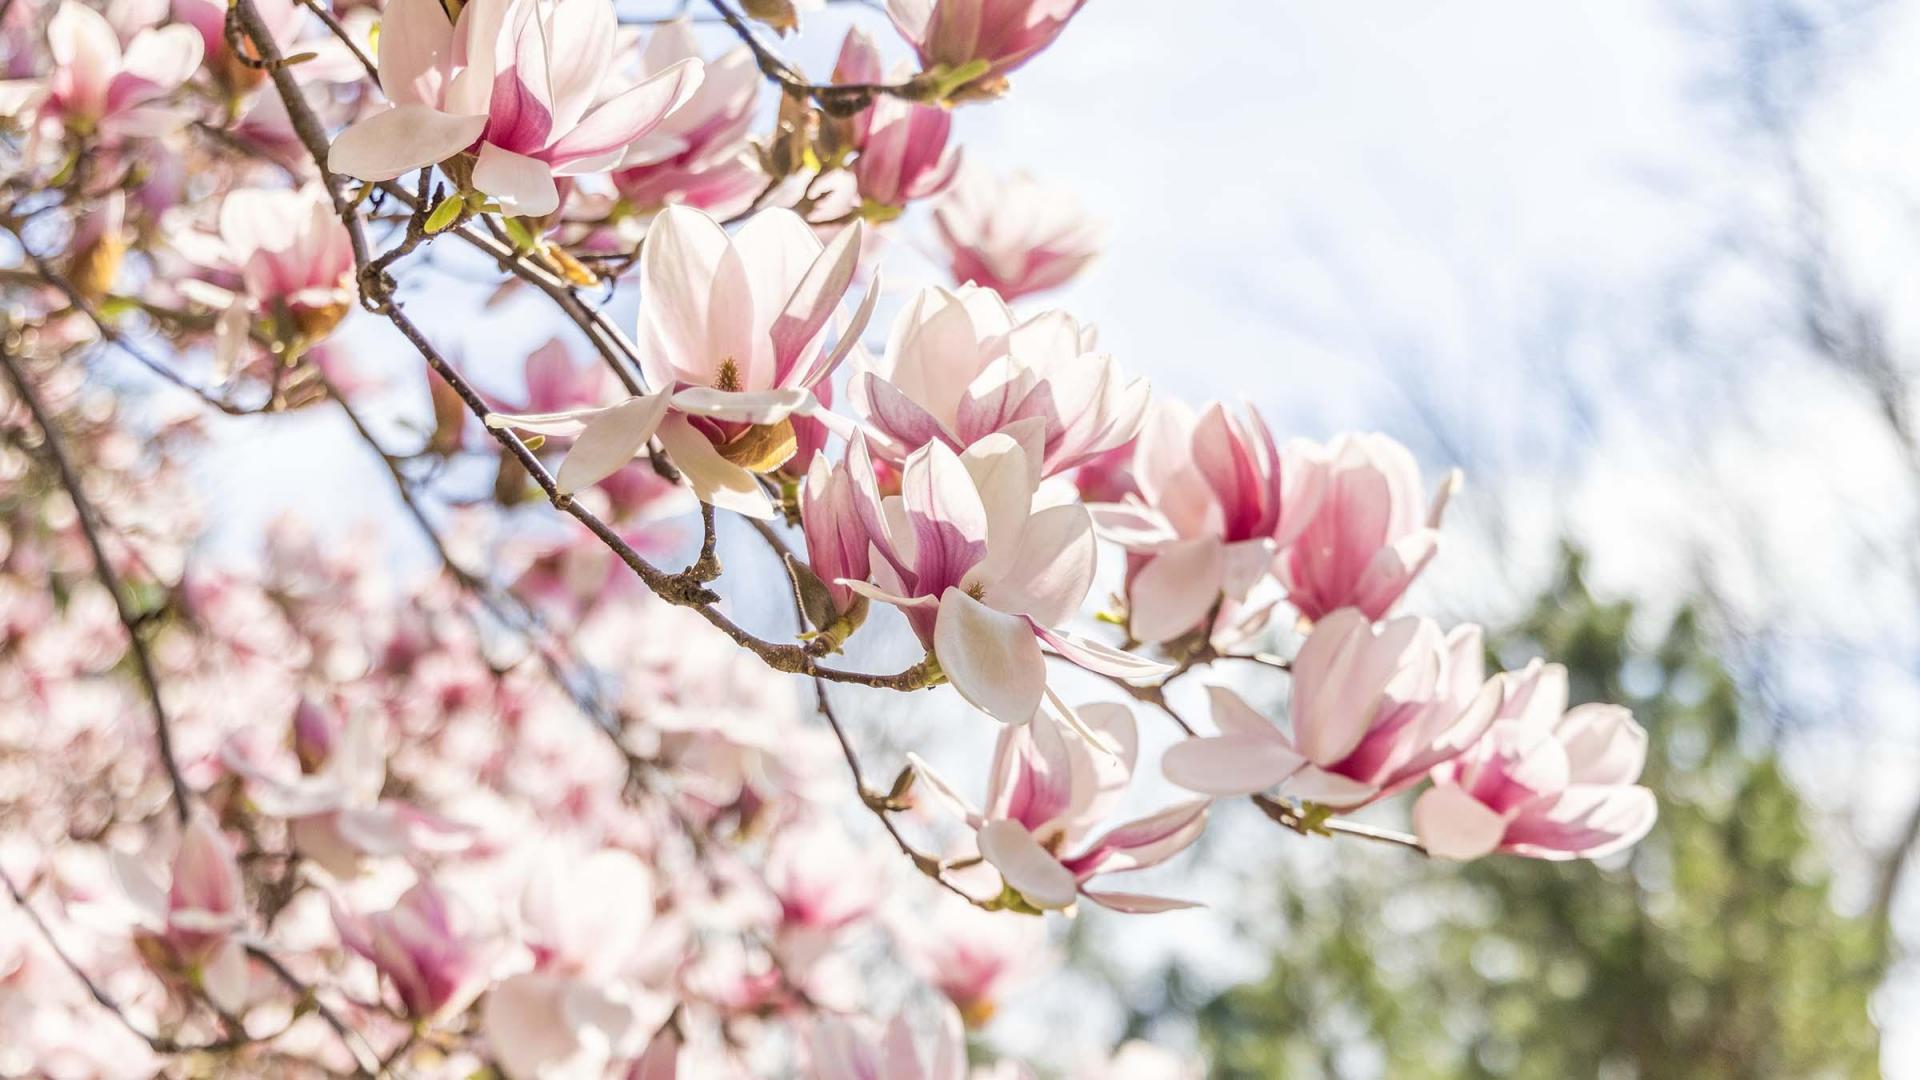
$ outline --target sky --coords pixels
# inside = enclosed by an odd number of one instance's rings
[[[1914,477],[1870,398],[1807,348],[1799,269],[1815,254],[1898,362],[1914,343],[1920,160],[1911,147],[1920,111],[1920,3],[1786,4],[1771,0],[1569,0],[1547,3],[1378,0],[1368,3],[1092,0],[1055,48],[1017,74],[1009,101],[958,112],[955,132],[975,166],[1026,171],[1075,191],[1107,226],[1105,255],[1078,282],[1042,300],[1100,325],[1101,343],[1125,365],[1188,400],[1243,397],[1258,405],[1281,437],[1377,428],[1414,445],[1433,477],[1454,464],[1469,470],[1448,546],[1413,608],[1488,623],[1517,610],[1554,562],[1563,531],[1583,540],[1599,590],[1671,604],[1707,588],[1723,601],[1752,666],[1751,683],[1794,756],[1794,773],[1836,825],[1883,843],[1907,809],[1920,763],[1920,586],[1905,560],[1915,547]],[[340,525],[367,513],[380,468],[331,416],[236,425],[203,466],[219,548],[238,553],[272,512],[301,505],[337,506]],[[483,384],[509,389],[520,357],[551,330],[514,309],[456,323],[457,290],[419,301]],[[385,431],[423,413],[416,365],[396,340],[362,327],[347,337],[363,367],[391,380]],[[1889,1075],[1920,1075],[1915,979],[1897,974],[1879,1003]],[[789,54],[823,77],[845,23],[858,20],[904,59],[877,14],[842,4],[819,14]],[[926,221],[910,217],[888,252],[889,303],[936,277]],[[1169,949],[1231,953],[1204,915],[1171,915],[1142,933],[1142,965]],[[1920,897],[1907,897],[1899,926],[1920,931]],[[1846,878],[1856,903],[1868,878]]]

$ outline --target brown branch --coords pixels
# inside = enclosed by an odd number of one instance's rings
[[[844,117],[854,115],[868,107],[875,96],[886,95],[921,103],[928,101],[937,90],[939,84],[924,73],[902,83],[892,84],[863,83],[819,84],[809,82],[800,71],[762,42],[749,23],[723,0],[708,0],[720,18],[749,49],[763,75],[792,97],[810,99],[831,115]]]
[[[991,911],[1002,910],[996,901],[976,898],[960,888],[945,876],[948,864],[915,848],[899,830],[890,815],[900,808],[889,793],[879,791],[868,786],[858,755],[832,705],[825,680],[815,677],[814,682],[819,712],[827,721],[840,747],[862,804],[874,814],[902,853],[908,857],[916,869],[946,890],[978,908]]]
[[[396,494],[451,578],[492,617],[524,638],[530,651],[540,659],[552,682],[570,697],[581,712],[604,728],[617,727],[611,708],[576,686],[557,650],[538,614],[509,589],[499,589],[458,563],[415,493],[412,481],[379,442],[361,416],[323,371],[318,377],[323,387],[336,403],[361,441],[381,460],[393,482]]]
[[[141,628],[147,614],[136,611],[105,549],[101,536],[101,518],[83,489],[79,475],[60,438],[53,418],[5,342],[0,340],[0,360],[21,401],[42,433],[42,446],[75,507],[77,521],[95,563],[96,574],[113,599],[119,619],[127,633],[137,672],[152,710],[159,757],[167,775],[176,816],[183,825],[189,817],[189,789],[175,758],[169,716],[163,699],[156,667]]]
[[[51,928],[4,869],[0,869],[0,880],[16,905],[34,925],[46,945],[84,987],[95,1002],[115,1017],[123,1027],[146,1043],[155,1053],[168,1054],[212,1049],[212,1046],[186,1046],[172,1039],[146,1031],[129,1018],[117,1001],[98,985],[59,943]]]
[[[251,415],[263,411],[234,403],[195,384],[165,364],[149,356],[106,319],[94,304],[47,260],[27,247],[24,239],[10,225],[8,229],[28,261],[32,263],[40,280],[63,294],[73,308],[88,318],[102,338],[163,380],[198,397],[204,403],[228,415]]]

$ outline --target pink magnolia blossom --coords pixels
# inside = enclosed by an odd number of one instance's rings
[[[968,81],[959,96],[992,95],[1004,91],[1007,73],[1015,70],[1053,42],[1086,0],[888,0],[887,9],[897,29],[915,48],[924,67],[962,73],[978,69],[981,73]]]
[[[951,1006],[939,1009],[931,1040],[922,1048],[904,1011],[892,1017],[877,1040],[854,1022],[835,1016],[826,1016],[814,1024],[809,1041],[810,1058],[805,1076],[810,1080],[966,1080],[968,1073],[965,1036],[960,1017]]]
[[[248,913],[244,887],[232,847],[209,816],[197,815],[188,822],[172,864],[169,882],[163,887],[137,859],[117,851],[111,853],[113,872],[126,898],[136,909],[137,934],[148,946],[145,951],[172,972],[194,979],[217,1007],[232,1013],[244,1006],[248,982],[248,964],[243,933]]]
[[[1136,641],[1166,642],[1194,628],[1223,600],[1240,602],[1269,571],[1277,552],[1286,548],[1313,518],[1323,496],[1324,471],[1306,454],[1281,455],[1266,424],[1251,407],[1239,418],[1215,402],[1197,417],[1182,403],[1164,400],[1156,406],[1134,450],[1133,477],[1139,496],[1126,503],[1095,508],[1103,533],[1134,555],[1127,582],[1128,631]]]
[[[933,212],[938,233],[947,250],[951,275],[957,283],[975,283],[993,290],[1009,300],[1062,285],[1086,267],[1098,252],[1101,230],[1070,193],[1044,186],[1023,172],[1001,181],[971,169],[963,169]]]
[[[359,915],[336,903],[332,914],[344,945],[369,960],[391,982],[408,1016],[429,1025],[464,1009],[487,985],[491,950],[467,928],[446,894],[424,877],[404,893],[390,910]]]
[[[816,456],[799,490],[801,522],[808,558],[808,566],[824,587],[833,607],[832,619],[856,624],[864,618],[865,598],[846,582],[867,580],[871,574],[872,538],[857,503],[859,496],[852,463],[845,461],[830,465],[824,456]]]
[[[1645,763],[1646,735],[1627,709],[1616,705],[1586,704],[1567,710],[1567,669],[1536,660],[1525,671],[1508,677],[1506,697],[1492,726],[1463,754],[1433,769],[1434,784],[1413,807],[1414,828],[1431,854],[1450,859],[1471,859],[1497,851],[1550,860],[1603,857],[1636,844],[1653,827],[1658,806],[1650,789],[1635,784]]]
[[[1021,984],[1038,977],[1059,963],[1059,955],[1048,946],[1045,923],[1037,920],[1004,918],[1001,913],[987,912],[949,894],[938,893],[928,902],[918,899],[893,919],[895,938],[910,968],[956,1006],[969,1027],[982,1027],[994,1017],[1003,999]]]
[[[952,183],[962,162],[959,149],[948,146],[952,115],[947,108],[917,104],[883,93],[849,122],[855,156],[852,168],[859,194],[866,204],[866,217],[882,221],[896,216],[909,202],[938,195]],[[847,33],[834,74],[838,83],[879,83],[886,79],[878,53],[871,39],[856,26]]]
[[[321,185],[309,184],[299,189],[241,189],[230,192],[220,205],[218,242],[198,250],[180,245],[211,269],[237,273],[242,289],[230,294],[206,282],[190,282],[193,295],[223,311],[216,328],[216,364],[223,373],[237,369],[254,319],[265,319],[278,338],[313,343],[326,337],[351,309],[356,297],[351,239]]]
[[[1135,821],[1119,825],[1090,840],[1092,829],[1109,815],[1132,776],[1138,746],[1133,714],[1123,705],[1096,702],[1070,712],[1061,706],[1062,720],[1041,713],[1030,724],[1003,729],[996,745],[985,809],[976,809],[914,754],[909,757],[919,777],[974,830],[979,854],[1001,874],[1007,888],[1038,910],[1072,907],[1079,895],[1116,911],[1146,913],[1193,906],[1185,901],[1088,889],[1089,880],[1097,875],[1147,868],[1178,854],[1197,839],[1205,824],[1207,801],[1183,802]],[[1080,732],[1088,732],[1104,745],[1097,746]]]
[[[1149,678],[1170,668],[1059,629],[1079,611],[1093,580],[1096,547],[1088,511],[1079,504],[1035,508],[1035,492],[1040,480],[1038,447],[1024,447],[1006,433],[995,433],[956,454],[945,442],[933,441],[911,455],[902,469],[901,495],[880,499],[862,439],[849,452],[857,508],[873,551],[870,582],[845,580],[857,592],[900,609],[951,685],[973,706],[1009,724],[1022,724],[1035,714],[1047,689],[1042,643],[1083,668],[1123,678]]]
[[[1186,740],[1170,748],[1162,760],[1166,778],[1183,787],[1215,796],[1249,794],[1280,785],[1283,794],[1339,809],[1352,809],[1383,798],[1418,781],[1436,765],[1457,756],[1487,729],[1500,699],[1504,678],[1484,679],[1482,633],[1469,624],[1444,635],[1431,620],[1409,616],[1394,619],[1377,628],[1355,609],[1340,609],[1318,623],[1292,663],[1291,736],[1285,734],[1228,688],[1210,687],[1214,721],[1222,734]]]
[[[153,104],[172,93],[192,76],[203,58],[200,37],[191,27],[177,24],[140,30],[123,49],[118,34],[102,14],[74,0],[63,0],[47,24],[46,39],[53,72],[43,80],[26,80],[0,85],[0,98],[11,112],[35,109],[42,120],[57,120],[70,132],[142,137],[157,134],[178,124],[178,117]]]
[[[874,436],[874,447],[886,461],[898,464],[920,447],[937,440],[958,451],[997,431],[1023,439],[1030,429],[1042,441],[1041,473],[1050,477],[1074,468],[1134,438],[1147,412],[1151,390],[1145,378],[1127,380],[1112,357],[1094,352],[1094,332],[1063,312],[1051,311],[1018,322],[1003,300],[989,289],[966,285],[956,290],[930,289],[920,292],[895,321],[884,360],[877,370],[858,373],[849,384],[851,402]]]
[[[462,849],[470,840],[466,830],[408,804],[381,796],[386,776],[382,727],[377,721],[355,718],[346,723],[324,764],[318,770],[293,778],[280,777],[250,761],[237,742],[229,742],[224,753],[228,766],[247,781],[251,798],[263,813],[288,820],[292,839],[300,851],[338,878],[356,876],[365,858]]]
[[[386,9],[379,38],[380,85],[393,107],[363,118],[335,139],[328,159],[331,170],[368,181],[388,180],[473,150],[471,186],[496,200],[507,213],[537,217],[552,213],[561,203],[556,178],[603,171],[621,161],[628,149],[694,92],[701,80],[701,64],[683,60],[628,87],[611,80],[616,18],[609,0],[471,0],[451,24],[438,0],[392,0]]]
[[[1446,505],[1461,483],[1458,469],[1444,477],[1422,517],[1423,492],[1419,470],[1409,450],[1382,434],[1340,436],[1325,450],[1326,494],[1316,515],[1299,534],[1280,570],[1291,602],[1309,621],[1341,607],[1356,607],[1373,620],[1384,617],[1439,549],[1438,527]]]
[[[494,1057],[511,1079],[607,1076],[611,1063],[637,1058],[673,1006],[670,997],[641,989],[624,976],[642,951],[654,920],[655,887],[653,875],[639,858],[622,850],[607,849],[583,855],[549,854],[537,859],[522,896],[520,908],[525,940],[534,956],[534,969],[505,978],[489,991],[481,1011],[481,1023]]]
[[[872,279],[862,303],[832,349],[824,348],[828,327],[855,275],[862,230],[857,223],[824,247],[803,220],[786,209],[763,210],[731,238],[707,213],[672,206],[655,218],[642,254],[640,316],[644,373],[655,391],[607,407],[546,414],[491,414],[487,423],[576,438],[556,478],[563,491],[578,491],[626,465],[656,435],[702,501],[762,519],[775,513],[756,475],[773,470],[793,456],[797,443],[790,417],[817,409],[813,388],[827,378],[854,346],[877,300],[878,278]]]
[[[624,166],[610,176],[621,197],[639,211],[650,212],[679,203],[726,217],[745,209],[767,183],[749,141],[762,76],[748,48],[740,45],[705,64],[705,77],[696,91],[637,143]],[[682,18],[655,28],[640,59],[643,78],[658,75],[680,62],[701,59],[700,45],[690,23]]]

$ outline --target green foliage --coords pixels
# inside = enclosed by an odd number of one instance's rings
[[[1834,912],[1823,845],[1769,748],[1756,748],[1740,721],[1738,693],[1689,612],[1682,611],[1652,649],[1632,640],[1630,605],[1598,602],[1582,584],[1578,557],[1569,553],[1561,578],[1496,650],[1511,666],[1542,653],[1569,665],[1575,701],[1608,700],[1629,704],[1651,736],[1646,782],[1661,797],[1661,822],[1624,868],[1495,857],[1462,867],[1342,852],[1330,877],[1275,884],[1285,925],[1266,977],[1221,994],[1199,1008],[1200,1038],[1219,1077],[1693,1077],[1842,1077],[1878,1075],[1878,1040],[1867,1005],[1886,965],[1884,936],[1873,920]]]

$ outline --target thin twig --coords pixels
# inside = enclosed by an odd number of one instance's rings
[[[101,518],[83,489],[78,472],[67,453],[53,418],[4,341],[0,341],[0,360],[19,397],[42,434],[42,444],[75,508],[76,518],[94,560],[96,574],[113,599],[120,620],[128,636],[131,652],[152,711],[159,756],[171,787],[171,796],[178,820],[184,824],[189,818],[189,790],[174,755],[169,715],[162,697],[158,674],[141,627],[145,614],[135,611],[100,537]]]

